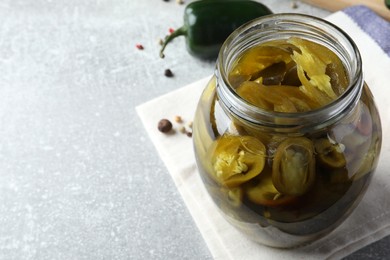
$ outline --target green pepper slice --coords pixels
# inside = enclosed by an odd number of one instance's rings
[[[287,95],[284,95],[280,90],[279,92],[273,91],[272,87],[266,86],[262,84],[256,82],[250,81],[246,81],[241,84],[236,90],[239,95],[250,103],[258,107],[269,111],[290,112],[297,112],[297,109],[294,104]]]
[[[275,188],[282,194],[298,196],[307,192],[311,187],[315,179],[315,163],[313,143],[308,139],[304,137],[297,137],[295,138],[289,138],[283,141],[278,147],[275,153],[272,168],[272,178]]]
[[[258,184],[252,187],[248,187],[246,190],[246,195],[251,202],[261,205],[269,207],[277,207],[289,204],[296,200],[296,196],[285,195],[280,193],[275,187],[273,183],[272,179],[270,175],[266,174],[268,176],[262,176]]]
[[[248,136],[238,136],[224,135],[215,141],[210,150],[210,155],[212,167],[212,173],[211,171],[212,178],[222,185],[230,188],[238,186],[248,181],[261,173],[264,167],[266,150],[264,144],[254,137]]]
[[[254,47],[250,49],[242,56],[236,61],[234,66],[230,74],[233,75],[250,75],[252,80],[257,78],[261,76],[259,73],[265,69],[275,64],[282,63],[286,64],[292,61],[291,55],[286,49],[274,46],[260,45]]]
[[[340,144],[336,143],[332,143],[329,139],[322,138],[315,140],[315,148],[317,155],[317,160],[320,164],[325,166],[329,168],[341,168],[345,166],[346,164],[346,160],[343,151],[343,146]]]

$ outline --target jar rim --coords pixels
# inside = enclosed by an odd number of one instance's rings
[[[279,14],[272,14],[255,19],[243,25],[234,31],[226,40],[222,46],[218,57],[215,75],[217,79],[217,93],[225,108],[240,118],[253,124],[278,128],[290,129],[303,128],[324,127],[324,125],[331,124],[350,111],[359,100],[363,86],[362,65],[361,55],[355,43],[347,33],[337,26],[323,19],[305,14],[287,13],[281,13]],[[232,59],[238,55],[232,57],[232,53],[238,52],[239,48],[248,43],[248,37],[242,38],[249,33],[251,36],[256,35],[255,41],[264,42],[271,40],[277,35],[283,35],[283,37],[298,35],[301,37],[316,37],[316,40],[326,44],[329,40],[333,43],[326,45],[341,58],[349,76],[349,84],[344,93],[339,96],[328,104],[316,109],[304,112],[282,112],[268,111],[255,106],[251,104],[239,96],[229,83],[227,67],[231,65]]]

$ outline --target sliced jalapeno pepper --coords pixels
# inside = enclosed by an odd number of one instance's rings
[[[283,48],[273,46],[261,45],[249,49],[245,55],[238,59],[236,63],[231,72],[231,75],[250,75],[252,80],[258,78],[260,72],[274,64],[283,62],[286,64],[292,61],[291,54],[290,52]]]
[[[275,153],[272,168],[272,178],[274,186],[280,193],[288,195],[296,195],[294,196],[302,195],[310,189],[315,179],[315,167],[314,148],[312,143],[309,139],[302,137],[295,138],[289,138],[283,141],[278,147]]]
[[[343,147],[341,144],[335,143],[331,143],[329,139],[321,138],[322,139],[317,139],[315,142],[315,149],[317,153],[317,161],[321,164],[327,167],[332,168],[340,168],[345,166],[346,164],[346,160],[343,151]]]
[[[266,150],[264,144],[254,137],[248,136],[238,136],[224,135],[215,141],[213,146],[210,150],[211,156],[210,155],[213,172],[211,173],[214,180],[221,184],[230,188],[235,187],[243,183],[248,181],[261,173],[264,167]]]
[[[289,204],[296,200],[296,197],[282,194],[276,189],[273,183],[271,176],[267,176],[261,177],[259,182],[256,186],[247,188],[246,193],[247,196],[250,201],[256,204],[271,207],[276,207]]]
[[[298,47],[301,46],[305,46],[306,49],[325,64],[326,64],[325,74],[329,76],[332,89],[337,95],[341,95],[345,90],[348,86],[348,78],[344,67],[340,59],[336,54],[329,49],[323,46],[310,41],[299,38],[293,37],[290,42]]]
[[[241,84],[239,88],[237,88],[237,92],[241,97],[254,105],[258,107],[269,111],[290,112],[298,112],[294,104],[287,95],[285,95],[281,92],[278,93],[271,88],[272,87],[262,85],[262,84],[250,81],[246,81]]]

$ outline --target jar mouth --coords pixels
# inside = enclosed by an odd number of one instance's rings
[[[267,127],[289,129],[294,128],[294,132],[298,129],[317,127],[321,128],[338,120],[338,118],[348,113],[355,105],[359,100],[363,85],[362,68],[362,63],[360,53],[354,41],[341,29],[335,25],[323,19],[303,14],[282,13],[264,16],[251,21],[235,30],[227,39],[222,46],[219,54],[216,73],[217,83],[217,90],[218,96],[226,108],[236,116],[250,123]],[[323,45],[332,51],[339,57],[343,64],[349,78],[349,84],[344,93],[328,104],[319,108],[305,112],[277,112],[264,110],[251,104],[239,96],[229,82],[228,75],[236,58],[246,50],[251,47],[269,41],[287,39],[291,37],[298,37],[312,41]]]

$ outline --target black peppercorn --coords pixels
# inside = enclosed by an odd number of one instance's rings
[[[172,127],[172,123],[167,119],[161,119],[158,123],[158,130],[163,133],[169,133],[167,132],[171,131]]]
[[[170,69],[166,69],[164,72],[164,75],[167,77],[173,77],[173,74],[171,70]]]

